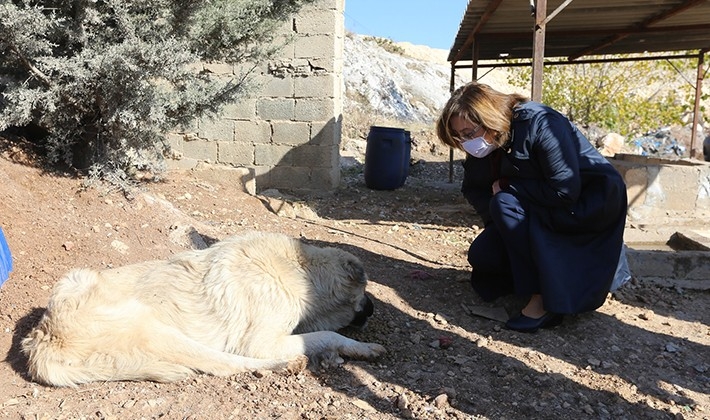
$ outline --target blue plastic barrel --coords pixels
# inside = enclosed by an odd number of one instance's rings
[[[367,139],[364,174],[365,182],[367,187],[376,190],[393,190],[399,187],[403,184],[403,178],[406,138],[404,129],[389,127],[371,126]]]

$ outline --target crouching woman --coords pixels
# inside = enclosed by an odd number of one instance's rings
[[[512,293],[531,297],[520,313],[507,321],[506,328],[524,332],[532,332],[562,323],[563,315],[595,310],[603,304],[609,291],[621,254],[627,205],[626,187],[621,175],[591,144],[566,117],[554,109],[516,94],[503,94],[486,85],[472,82],[456,90],[446,104],[437,122],[437,134],[442,143],[466,152],[462,193],[483,219],[485,226],[469,247],[468,260],[472,268],[471,283],[478,294],[487,301]]]

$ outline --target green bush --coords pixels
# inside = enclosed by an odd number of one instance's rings
[[[668,125],[680,123],[684,115],[692,111],[694,89],[685,82],[684,75],[693,74],[694,60],[678,60],[669,61],[630,61],[546,66],[544,72],[542,101],[566,114],[571,120],[581,125],[596,124],[606,129],[627,136],[633,136]],[[532,73],[530,67],[513,68],[509,74],[509,81],[512,85],[522,87],[530,86]]]
[[[256,64],[278,50],[274,38],[282,22],[309,0],[0,0],[0,131],[13,127],[37,126],[47,133],[44,142],[50,160],[101,171],[159,170],[165,148],[165,133],[185,126],[200,116],[215,115],[224,104],[243,97],[250,87],[250,75]],[[219,62],[232,65],[235,70],[234,77],[215,77],[201,63]]]

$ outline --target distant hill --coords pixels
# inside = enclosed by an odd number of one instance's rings
[[[450,65],[447,61],[448,51],[407,43],[395,43],[387,39],[349,33],[345,38],[344,49],[344,73],[345,92],[343,126],[343,140],[340,153],[361,157],[365,150],[365,142],[370,126],[375,125],[407,128],[411,131],[414,139],[412,147],[414,151],[441,156],[448,156],[448,148],[443,147],[435,138],[434,123],[441,110],[450,96]],[[480,80],[502,91],[510,91],[505,70],[495,69]],[[460,86],[470,80],[470,71],[458,70],[455,87]]]
[[[374,124],[379,120],[393,120],[408,124],[415,123],[429,124],[433,122],[449,97],[450,73],[450,64],[446,60],[449,51],[405,43],[395,43],[386,39],[370,37],[351,33],[345,39],[344,54],[345,108],[347,112],[358,112],[370,115]],[[504,70],[495,70],[480,80],[499,89],[506,90],[510,89],[506,81],[506,74]],[[470,80],[470,72],[460,69],[457,73],[456,86],[460,86]]]

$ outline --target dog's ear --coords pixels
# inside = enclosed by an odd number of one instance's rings
[[[361,261],[356,258],[351,258],[345,263],[346,270],[352,280],[358,284],[367,284],[367,276],[365,271],[364,266]]]

